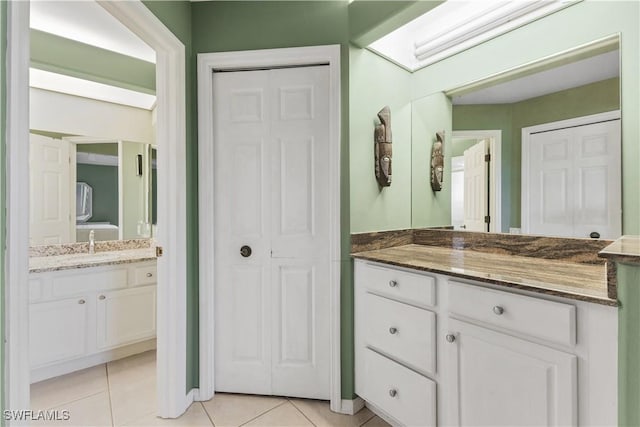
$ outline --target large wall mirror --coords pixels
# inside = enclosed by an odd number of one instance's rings
[[[90,230],[94,232],[95,240],[113,240],[147,238],[151,237],[155,222],[155,149],[150,144],[118,140],[107,140],[97,138],[55,135],[34,131],[30,135],[30,179],[31,183],[30,200],[30,245],[47,245],[89,241]]]
[[[619,35],[607,38],[458,87],[415,100],[412,104],[412,227],[449,225],[460,230],[518,233],[568,237],[615,239],[621,235],[622,203],[621,177],[620,84]],[[445,183],[441,192],[433,193],[429,185],[430,151],[436,132],[445,130]]]

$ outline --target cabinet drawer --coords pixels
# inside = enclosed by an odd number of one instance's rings
[[[102,290],[109,290],[127,287],[127,270],[124,268],[102,270],[90,268],[91,269],[84,269],[82,274],[75,272],[70,274],[58,275],[52,279],[52,293],[54,297],[83,294],[89,291]]]
[[[375,293],[386,296],[393,299],[423,306],[435,306],[436,302],[435,291],[435,278],[420,274],[416,274],[390,268],[373,265],[361,262],[356,262],[355,273],[356,280],[358,284]]]
[[[154,264],[135,267],[133,267],[133,276],[130,285],[135,286],[153,284],[157,282],[157,270],[155,262]]]
[[[449,281],[449,305],[451,314],[462,316],[513,331],[560,344],[572,346],[576,344],[576,309],[573,305],[544,300],[533,297],[525,296]]]
[[[374,348],[402,362],[427,373],[436,373],[436,350],[435,345],[436,323],[436,315],[432,312],[368,293],[364,295],[365,300],[364,311],[365,320],[363,324],[365,344]]]
[[[436,426],[436,384],[429,379],[387,358],[367,349],[364,358],[364,366],[363,390],[357,390],[358,394],[375,405],[406,426]]]

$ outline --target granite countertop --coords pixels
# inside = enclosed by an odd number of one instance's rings
[[[29,272],[34,273],[73,269],[130,263],[154,260],[156,259],[155,247],[142,248],[97,252],[93,254],[85,253],[75,253],[45,256],[32,256],[29,260]]]
[[[622,236],[599,252],[599,257],[618,262],[640,264],[640,236]]]
[[[443,274],[508,287],[617,307],[618,301],[607,296],[607,265],[587,264],[531,257],[482,252],[465,249],[457,249],[419,244],[408,244],[397,246],[353,253],[351,257],[403,267]]]

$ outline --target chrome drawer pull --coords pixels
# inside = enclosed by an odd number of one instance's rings
[[[396,389],[390,389],[389,391],[389,395],[392,397],[396,397],[398,393]]]
[[[397,287],[398,283],[396,280],[390,280],[389,282],[389,286],[392,287]]]
[[[398,329],[394,327],[390,327],[389,329],[389,333],[393,335],[397,333],[398,331]]]
[[[445,337],[448,342],[451,343],[455,342],[456,338],[455,335],[451,334],[447,334],[446,337]]]
[[[493,308],[493,312],[497,315],[502,315],[504,312],[504,308],[500,306],[494,306]]]

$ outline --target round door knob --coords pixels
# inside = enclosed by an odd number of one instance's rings
[[[497,315],[502,315],[504,312],[504,308],[500,306],[494,306],[493,308],[493,312]]]
[[[451,334],[447,334],[445,338],[446,338],[447,342],[451,343],[455,342],[456,338],[455,335]]]
[[[105,295],[100,295],[99,298],[99,300],[104,300],[106,298]]]
[[[595,239],[599,239],[600,237],[600,233],[594,231],[590,233],[589,237]]]
[[[78,302],[78,304],[85,304],[86,301],[84,299],[80,299]]]
[[[241,247],[240,252],[241,256],[246,257],[244,258],[251,256],[252,252],[252,251],[251,247],[245,245]]]
[[[389,333],[393,335],[397,333],[398,331],[398,329],[394,327],[390,327],[389,329]]]
[[[392,397],[396,397],[396,396],[398,393],[396,389],[390,389],[389,391],[389,395]]]
[[[392,287],[397,287],[398,283],[396,280],[390,280],[389,282],[389,286]]]

